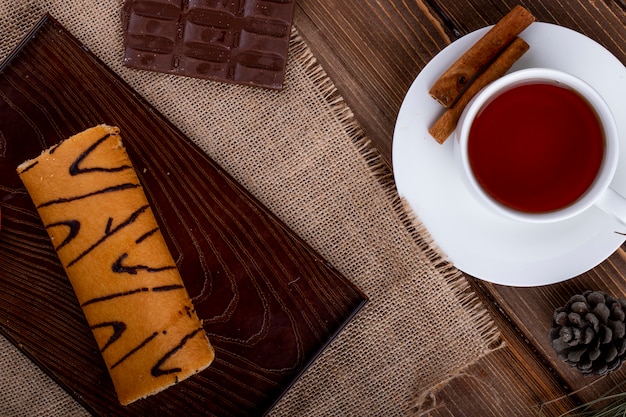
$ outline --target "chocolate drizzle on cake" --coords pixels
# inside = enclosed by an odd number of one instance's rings
[[[38,209],[50,206],[57,204],[69,203],[74,201],[92,197],[101,194],[126,190],[129,189],[139,188],[142,186],[137,183],[124,183],[126,184],[121,184],[110,187],[108,187],[85,194],[72,197],[65,197],[48,201],[41,204],[37,207]]]
[[[157,377],[173,373],[181,372],[181,368],[162,369],[163,366],[168,359],[178,351],[183,348],[186,343],[204,329],[199,328],[184,337],[180,342],[180,343],[162,357],[151,370],[152,376]]]
[[[137,346],[132,349],[126,354],[111,366],[110,369],[113,369],[119,365],[131,356],[140,350],[155,338],[156,338],[158,334],[157,332],[153,332],[152,334],[145,339]]]
[[[135,222],[138,217],[149,209],[149,204],[141,207],[131,214],[128,219],[124,220],[123,222],[116,227],[112,228],[112,218],[109,218],[108,222],[103,235],[100,239],[84,251],[78,256],[70,262],[68,263],[66,267],[69,268],[82,259],[93,250],[100,245],[110,237],[123,229],[134,222]]]
[[[30,164],[22,169],[21,173],[24,173],[28,171],[38,165],[39,162],[38,161],[34,161],[34,162]]]
[[[124,297],[143,292],[161,292],[184,289],[184,286],[180,285],[166,285],[168,286],[163,286],[151,288],[145,287],[138,288],[131,290],[122,292],[114,293],[103,296],[90,299],[81,304],[82,307],[85,307],[89,305],[105,301],[108,301],[117,298]]]
[[[155,234],[159,229],[158,227],[147,232],[135,240],[135,243],[138,244],[142,242],[142,241]]]
[[[83,168],[79,166],[94,150],[108,139],[112,134],[107,134],[98,140],[88,148],[71,164],[69,168],[69,172],[71,176],[93,172],[116,172],[128,169],[132,169],[132,166],[128,165],[124,165],[112,168],[96,167],[87,168]]]
[[[89,305],[105,301],[108,301],[116,298],[123,297],[143,292],[149,292],[151,288],[144,287],[138,288],[131,290],[123,292],[114,293],[103,296],[90,299],[81,304],[81,307],[85,307]]]
[[[68,221],[63,221],[50,224],[45,226],[46,229],[48,229],[59,226],[66,226],[68,229],[68,234],[61,244],[55,247],[57,251],[66,245],[74,239],[78,235],[80,228],[80,221],[76,220],[66,220]]]
[[[154,272],[158,272],[170,269],[174,269],[177,267],[174,265],[170,265],[159,267],[152,267],[145,265],[123,265],[123,261],[128,257],[128,253],[124,253],[113,263],[112,268],[113,272],[120,273],[126,273],[130,274],[135,275],[140,271]]]
[[[99,328],[112,327],[113,333],[109,339],[101,349],[100,351],[103,352],[113,343],[118,340],[126,329],[126,325],[124,322],[116,321],[112,321],[110,322],[106,322],[91,326],[91,330]]]
[[[155,292],[163,292],[181,289],[185,289],[183,285],[173,284],[175,285],[168,285],[157,287],[152,288],[152,291]]]

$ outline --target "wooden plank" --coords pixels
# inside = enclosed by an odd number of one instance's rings
[[[519,353],[517,346],[508,346],[489,355],[489,357],[479,361],[468,368],[458,377],[450,381],[436,396],[436,402],[429,415],[434,417],[487,416],[525,417],[538,415],[540,410],[544,417],[557,416],[576,406],[575,402],[561,391],[557,380],[543,369],[540,362],[532,361]],[[559,398],[558,401],[547,403],[550,398]]]
[[[578,31],[595,40],[601,44],[623,61],[626,57],[626,30],[624,18],[624,7],[619,0],[600,2],[588,0],[580,0],[572,2],[563,0],[545,1],[507,1],[493,2],[482,0],[469,0],[462,2],[451,2],[439,0],[430,0],[439,14],[440,19],[445,19],[461,36],[472,31],[496,22],[517,4],[521,4],[537,17],[538,21],[556,24]]]
[[[415,77],[434,55],[455,39],[479,28],[493,24],[517,4],[526,7],[541,21],[562,25],[585,34],[604,46],[622,61],[626,63],[626,3],[622,0],[601,1],[581,0],[570,2],[560,0],[550,1],[468,0],[461,2],[430,0],[381,2],[372,0],[298,0],[295,24],[354,112],[357,120],[388,163],[391,159],[391,150],[395,118],[405,92]],[[623,371],[587,388],[592,380],[579,376],[551,352],[546,334],[552,310],[567,299],[574,292],[588,288],[608,289],[623,294],[626,289],[623,278],[626,271],[624,250],[620,250],[597,268],[566,283],[530,289],[513,288],[493,285],[467,277],[484,299],[501,329],[507,346],[487,356],[465,371],[465,376],[453,380],[439,391],[436,397],[439,405],[431,415],[447,416],[534,415],[541,404],[548,403],[543,410],[545,416],[557,416],[580,402],[594,398],[623,376]]]
[[[316,57],[334,82],[338,90],[352,110],[363,129],[390,165],[391,159],[391,144],[396,117],[405,94],[413,81],[420,71],[434,55],[450,42],[444,28],[423,1],[410,2],[400,1],[385,2],[348,0],[302,0],[297,3],[294,22]]]
[[[455,416],[524,416],[537,415],[541,411],[543,417],[558,416],[579,404],[580,400],[572,391],[563,377],[551,367],[549,363],[537,350],[536,346],[524,334],[515,321],[491,294],[493,285],[468,277],[470,284],[488,309],[502,333],[503,347],[484,357],[466,370],[460,382],[453,380],[440,391],[441,401],[445,403],[447,398],[453,400],[443,408]]]
[[[547,338],[547,334],[553,309],[564,304],[570,296],[588,289],[599,289],[623,297],[626,287],[624,279],[626,266],[623,247],[596,268],[574,279],[559,284],[533,288],[515,288],[495,285],[474,281],[477,285],[492,297],[491,303],[499,307],[493,312],[512,321],[508,327],[517,329],[518,338],[534,348],[529,355],[545,363],[545,368],[552,370],[563,383],[564,390],[574,402],[585,402],[596,398],[624,378],[624,370],[611,374],[607,378],[585,377],[558,359]],[[522,2],[540,21],[558,24],[580,32],[599,42],[622,61],[626,63],[626,27],[624,21],[624,9],[621,1],[605,2],[579,1],[574,3],[559,1],[549,2]],[[486,23],[493,23],[516,3],[504,1],[491,7],[485,1],[473,0],[462,3],[436,1],[442,19],[446,19],[454,29],[462,34],[480,28]],[[560,398],[557,392],[553,392],[554,399]],[[528,381],[540,378],[539,373]]]
[[[501,314],[509,318],[520,334],[524,338],[534,347],[535,355],[543,360],[567,385],[570,392],[576,392],[575,397],[582,402],[593,400],[624,379],[626,368],[612,373],[603,378],[595,376],[585,376],[559,359],[549,341],[547,333],[551,323],[552,314],[555,308],[564,305],[571,296],[589,290],[601,290],[620,298],[626,298],[626,244],[597,267],[571,280],[548,286],[528,288],[515,288],[484,283],[482,285],[493,298],[491,302],[501,307]]]

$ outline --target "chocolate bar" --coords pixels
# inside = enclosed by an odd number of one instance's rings
[[[127,67],[281,90],[283,86],[295,0],[126,0],[122,10],[125,50],[124,63]]]

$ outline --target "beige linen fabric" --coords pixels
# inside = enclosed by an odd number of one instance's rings
[[[498,339],[497,329],[457,269],[444,261],[430,245],[426,232],[413,220],[394,190],[393,178],[355,122],[350,111],[295,31],[292,37],[285,91],[277,92],[129,69],[122,66],[121,0],[90,1],[22,0],[0,3],[0,55],[3,59],[45,12],[49,12],[91,50],[194,141],[272,211],[370,297],[370,303],[355,318],[273,410],[274,416],[353,415],[405,415],[413,413],[420,394],[486,354]],[[86,412],[2,337],[0,340],[0,416],[73,416]]]

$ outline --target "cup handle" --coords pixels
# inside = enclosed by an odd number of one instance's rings
[[[610,188],[608,188],[600,197],[596,202],[596,206],[598,207],[618,220],[624,225],[626,225],[626,198],[616,191]]]

